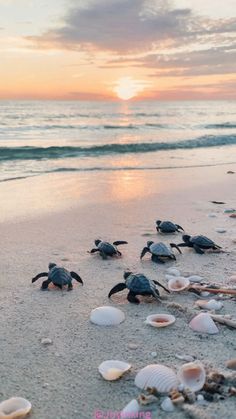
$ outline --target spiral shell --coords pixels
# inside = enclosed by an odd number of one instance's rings
[[[184,386],[194,392],[197,391],[201,390],[205,383],[206,377],[206,373],[203,365],[199,362],[192,362],[182,365],[177,374],[178,379],[179,379]]]
[[[211,317],[210,314],[206,313],[200,313],[191,320],[189,324],[190,328],[195,331],[202,333],[215,334],[219,332],[218,328],[217,327]]]
[[[184,290],[189,287],[190,282],[188,278],[180,277],[175,277],[171,279],[170,279],[168,283],[168,289],[171,291],[175,292],[179,292]]]
[[[123,312],[121,310],[114,307],[108,306],[103,306],[92,310],[91,313],[90,317],[90,321],[95,324],[103,326],[110,326],[117,325],[124,321],[125,320],[125,316]]]
[[[22,418],[27,415],[30,411],[32,407],[31,403],[27,400],[23,398],[19,397],[13,397],[0,403],[0,418],[3,419],[7,419]]]
[[[148,387],[153,387],[160,393],[168,393],[174,389],[178,386],[178,379],[174,371],[170,368],[163,365],[157,364],[150,364],[142,369],[138,372],[135,378],[135,385],[141,389],[145,389]]]
[[[108,360],[103,362],[99,365],[98,370],[105,380],[112,381],[119,379],[123,374],[131,368],[131,365],[125,362],[120,361],[116,360]]]
[[[174,323],[176,319],[175,318],[173,315],[165,314],[154,314],[148,316],[145,321],[145,324],[148,324],[154,327],[160,328],[168,326]]]

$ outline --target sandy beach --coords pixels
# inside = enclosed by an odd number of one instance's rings
[[[126,298],[127,290],[115,295],[109,300],[107,294],[115,284],[123,281],[123,272],[127,269],[142,273],[167,285],[165,272],[170,266],[177,267],[184,276],[192,274],[201,275],[206,281],[227,284],[228,278],[236,272],[236,221],[223,211],[227,208],[236,208],[235,188],[236,184],[236,174],[227,174],[229,170],[236,171],[235,165],[165,170],[87,172],[72,174],[53,174],[0,183],[1,200],[0,207],[1,244],[0,248],[1,274],[0,334],[1,372],[0,397],[1,401],[14,396],[26,397],[32,404],[31,419],[86,419],[95,417],[99,410],[104,418],[108,411],[120,412],[130,400],[137,397],[141,392],[134,384],[135,375],[144,366],[154,363],[164,364],[176,370],[184,363],[175,357],[176,353],[193,355],[205,365],[226,372],[225,361],[235,357],[236,344],[235,331],[219,324],[219,334],[209,335],[194,332],[187,326],[190,319],[187,313],[193,309],[196,296],[189,292],[166,294],[162,289],[163,303],[159,304],[154,299],[142,297],[140,306],[130,304]],[[191,249],[183,248],[183,255],[176,255],[177,261],[164,264],[154,264],[147,254],[141,262],[139,258],[142,249],[148,240],[180,243],[181,233],[170,235],[158,235],[155,229],[156,219],[174,221],[184,227],[185,231],[191,235],[204,234],[224,248],[225,253],[198,255]],[[162,419],[170,415],[176,418],[235,418],[235,398],[231,397],[202,406],[194,404],[190,413],[177,409],[173,414],[164,412],[154,404],[147,407],[153,419]],[[70,293],[52,288],[44,292],[40,291],[41,279],[31,285],[31,278],[39,272],[47,270],[48,262],[54,262],[79,273],[84,282],[84,287],[74,281],[74,289]],[[126,320],[117,327],[99,327],[89,322],[90,310],[103,305],[110,305],[120,308],[125,314]],[[98,372],[99,363],[109,359],[123,360],[132,364],[132,370],[116,382],[105,381]],[[125,239],[129,244],[120,247],[122,258],[104,260],[97,254],[92,255],[88,253],[97,238],[111,242]],[[144,324],[146,317],[155,313],[170,313],[176,315],[176,322],[169,327],[161,329],[152,328]],[[220,313],[235,314],[235,301],[227,299]],[[174,302],[182,305],[187,311],[179,312],[167,305]],[[46,346],[41,343],[42,338],[50,338],[52,343]],[[216,232],[216,228],[225,228],[226,232],[222,234]],[[222,205],[212,204],[213,200],[226,202]],[[151,352],[158,352],[154,358]],[[217,216],[208,217],[212,212]]]

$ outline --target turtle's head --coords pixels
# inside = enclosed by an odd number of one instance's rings
[[[56,266],[56,264],[54,263],[49,263],[48,267],[49,269],[50,270]]]
[[[182,238],[185,243],[189,243],[191,236],[187,235],[183,235]]]
[[[100,242],[101,244],[101,240],[97,239],[95,241],[95,245],[98,246],[99,244]]]
[[[155,242],[152,241],[147,241],[147,246],[148,248]]]
[[[161,224],[161,220],[157,220],[156,222],[156,226],[157,224],[158,226]]]
[[[124,274],[124,278],[125,280],[133,273],[130,271],[125,271]]]

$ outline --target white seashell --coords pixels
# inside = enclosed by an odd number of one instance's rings
[[[91,322],[98,325],[107,326],[117,325],[124,321],[125,320],[125,316],[123,312],[121,310],[114,307],[108,306],[103,306],[92,310],[91,312],[90,319]]]
[[[174,389],[178,386],[178,380],[176,375],[174,371],[170,368],[163,365],[157,364],[150,364],[142,369],[138,372],[135,378],[135,385],[141,389],[145,389],[148,387],[155,387],[158,392],[163,393],[167,393]]]
[[[202,291],[200,295],[203,297],[207,297],[211,294],[209,292],[205,291],[203,291],[203,293]]]
[[[121,412],[121,417],[128,417],[129,414],[130,418],[132,413],[133,414],[138,413],[140,410],[140,406],[137,400],[135,399],[134,399],[130,401]],[[132,416],[133,418],[134,416],[132,414]]]
[[[0,403],[0,418],[3,419],[7,419],[22,418],[27,415],[30,411],[32,407],[31,403],[27,400],[23,398],[19,397],[13,397]]]
[[[219,301],[217,301],[213,299],[212,299],[208,301],[204,300],[197,300],[194,304],[200,308],[208,310],[219,310],[223,307],[223,303]]]
[[[168,289],[171,291],[175,292],[179,292],[185,290],[190,284],[190,282],[188,278],[180,277],[174,277],[176,278],[172,278],[168,283]]]
[[[196,275],[192,275],[188,277],[188,279],[190,282],[199,283],[204,281],[204,278],[200,276]]]
[[[131,365],[125,362],[120,361],[116,360],[109,360],[103,362],[99,365],[98,370],[105,380],[112,381],[119,379],[123,374],[131,368]]]
[[[171,267],[167,269],[166,272],[166,273],[170,275],[179,277],[181,274],[179,270],[173,267]]]
[[[210,213],[209,212],[208,217],[213,218],[217,217],[217,214],[213,213]]]
[[[176,277],[175,276],[167,274],[166,273],[165,277],[167,281],[168,281],[172,279]]]
[[[175,356],[178,359],[188,362],[193,362],[195,358],[193,356],[185,354],[180,354],[176,353]]]
[[[227,230],[224,228],[216,228],[216,232],[221,233],[225,233]]]
[[[148,316],[145,321],[145,324],[148,324],[154,327],[160,328],[168,326],[174,323],[176,319],[175,318],[173,315],[165,314],[154,314]]]
[[[42,337],[41,342],[43,345],[48,345],[52,344],[52,340],[49,338],[43,338]]]
[[[189,324],[190,328],[195,331],[202,333],[215,334],[219,332],[218,328],[217,327],[211,317],[210,314],[206,313],[200,313],[191,320]]]
[[[175,407],[172,401],[168,396],[167,398],[165,398],[161,404],[161,409],[166,412],[173,412],[175,409]]]
[[[182,384],[184,384],[185,388],[187,388],[193,391],[194,392],[199,391],[204,386],[206,378],[206,373],[203,365],[199,362],[191,362],[185,364],[181,366],[177,374],[178,378]]]

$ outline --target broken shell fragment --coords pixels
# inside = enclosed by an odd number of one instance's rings
[[[223,303],[219,301],[217,301],[213,299],[212,299],[208,301],[206,300],[197,300],[195,303],[196,306],[203,309],[210,310],[219,310],[223,307]]]
[[[128,417],[129,414],[131,418],[131,414],[135,414],[139,412],[140,410],[140,406],[137,400],[135,399],[134,399],[130,401],[121,412],[121,417]]]
[[[154,327],[160,328],[168,326],[174,323],[176,319],[175,318],[173,315],[165,314],[154,314],[148,316],[145,321],[145,324],[148,324]]]
[[[175,356],[178,359],[188,362],[193,362],[195,359],[195,357],[190,355],[184,354],[180,354],[176,353]]]
[[[90,321],[95,324],[103,326],[110,326],[117,325],[124,321],[125,320],[125,316],[123,312],[121,310],[111,306],[103,306],[92,310],[91,313],[90,317]]]
[[[194,392],[202,389],[205,383],[206,378],[206,374],[204,366],[201,363],[197,362],[192,362],[182,365],[178,372],[177,376],[180,382],[187,388]]]
[[[201,313],[196,316],[190,321],[189,325],[191,329],[197,332],[211,334],[215,334],[219,332],[218,328],[217,327],[211,317],[210,314],[206,313]]]
[[[27,400],[23,398],[19,397],[13,397],[0,403],[0,418],[3,419],[7,419],[22,418],[27,415],[30,411],[32,407],[31,403]]]
[[[178,390],[174,390],[170,392],[169,397],[171,398],[172,402],[174,405],[178,405],[182,404],[185,400],[182,393],[181,394]]]
[[[190,284],[190,282],[188,278],[180,277],[177,277],[170,279],[168,283],[168,289],[171,291],[175,292],[179,292],[185,290]]]
[[[168,396],[167,398],[165,398],[161,404],[161,409],[166,412],[173,412],[175,409],[175,407],[172,401]]]
[[[178,380],[176,375],[174,371],[170,368],[163,365],[157,364],[150,364],[142,369],[138,372],[135,378],[135,385],[142,389],[147,389],[147,387],[154,387],[158,392],[163,393],[169,393],[173,389],[175,389],[178,385]]]
[[[109,360],[103,362],[99,365],[98,370],[105,380],[112,381],[119,379],[123,374],[131,368],[131,365],[125,362],[120,361],[116,360]]]

